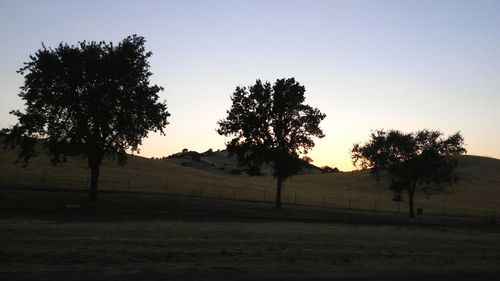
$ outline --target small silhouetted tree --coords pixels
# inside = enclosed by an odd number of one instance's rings
[[[57,164],[69,156],[83,155],[87,158],[91,176],[90,193],[90,200],[97,200],[97,187],[100,165],[105,155],[114,155],[120,165],[126,161],[126,151],[137,151],[140,144],[149,131],[158,131],[163,135],[169,114],[165,102],[159,102],[158,93],[164,89],[156,85],[150,85],[149,78],[151,74],[148,59],[152,53],[145,50],[143,37],[134,35],[126,38],[116,45],[104,42],[79,42],[76,46],[61,43],[57,48],[47,48],[43,45],[18,72],[24,76],[24,84],[19,95],[25,102],[25,113],[18,110],[10,112],[18,118],[18,123],[10,128],[1,130],[7,145],[21,147],[19,157],[27,163],[30,158],[37,155],[34,146],[41,138],[48,147],[52,163]]]
[[[277,181],[276,207],[281,209],[281,190],[283,181],[298,172],[303,162],[300,158],[300,154],[305,154],[314,146],[313,137],[325,137],[318,124],[327,116],[317,109],[305,104],[305,87],[296,82],[294,78],[278,79],[273,86],[268,82],[263,83],[258,79],[254,85],[247,87],[237,87],[231,97],[232,105],[225,119],[218,121],[219,128],[217,132],[222,135],[234,137],[226,144],[229,152],[237,155],[239,165],[246,167],[247,171],[252,174],[260,174],[260,168],[263,163],[269,163],[274,169],[273,174]]]
[[[390,189],[399,195],[404,191],[408,192],[409,212],[409,217],[414,218],[414,193],[420,188],[427,196],[443,191],[458,179],[454,172],[457,165],[457,158],[452,156],[466,153],[463,136],[458,132],[446,138],[442,138],[442,133],[438,131],[424,130],[408,134],[395,130],[386,131],[379,130],[372,133],[369,141],[365,144],[355,144],[351,152],[353,163],[363,169],[370,169],[371,174],[375,174],[377,181],[382,171],[386,171],[391,178]]]
[[[327,174],[330,173],[336,173],[341,171],[337,168],[338,167],[333,168],[329,166],[325,166],[321,168],[319,169],[321,169],[321,173]]]

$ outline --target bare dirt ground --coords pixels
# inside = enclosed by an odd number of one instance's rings
[[[1,189],[0,194],[0,280],[364,280],[500,280],[500,228],[489,222],[455,218],[433,217],[410,220],[401,215],[379,214],[287,206],[282,210],[274,210],[271,204],[143,194],[129,194],[113,193],[101,194],[100,202],[90,203],[85,200],[86,193]]]

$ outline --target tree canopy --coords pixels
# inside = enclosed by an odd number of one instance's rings
[[[301,164],[300,154],[307,154],[310,149],[314,147],[313,137],[323,138],[324,135],[318,124],[327,116],[317,109],[305,104],[305,87],[296,82],[294,78],[279,79],[273,84],[256,80],[255,84],[248,87],[237,87],[231,97],[232,105],[228,111],[225,119],[218,121],[218,134],[233,137],[227,144],[228,151],[236,155],[241,166],[245,167],[250,174],[259,174],[261,165],[268,162],[274,169],[274,175],[277,179],[277,187],[276,206],[281,208],[281,189],[282,181],[299,171]]]
[[[354,165],[367,169],[378,178],[384,170],[391,176],[391,189],[398,193],[407,190],[408,196],[410,217],[414,217],[414,193],[418,187],[427,195],[443,191],[454,183],[458,178],[454,172],[458,160],[452,156],[466,153],[463,136],[458,132],[444,139],[440,131],[422,130],[415,133],[405,133],[395,130],[386,131],[378,130],[371,134],[370,139],[366,144],[355,144],[351,152]]]
[[[24,84],[19,95],[25,102],[25,112],[17,110],[10,112],[18,118],[18,124],[2,131],[7,144],[21,147],[20,157],[27,161],[37,153],[34,149],[35,142],[42,138],[47,145],[53,163],[58,163],[67,156],[78,155],[86,156],[91,170],[91,199],[97,199],[97,182],[101,161],[106,154],[115,156],[119,163],[124,163],[128,151],[137,151],[144,137],[151,131],[157,131],[163,134],[169,115],[165,102],[160,102],[158,94],[163,88],[156,85],[150,85],[149,79],[151,75],[148,59],[153,53],[144,49],[145,37],[133,35],[124,39],[116,45],[110,42],[80,42],[76,45],[60,44],[55,48],[48,48],[43,45],[24,65],[18,72],[24,76]]]

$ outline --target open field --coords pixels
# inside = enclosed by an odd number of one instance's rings
[[[297,176],[286,182],[284,210],[273,209],[274,180],[268,177],[226,176],[189,168],[165,161],[132,157],[126,166],[120,168],[108,161],[103,165],[100,184],[100,201],[87,202],[87,170],[83,160],[71,159],[62,166],[52,167],[45,156],[35,159],[27,169],[11,164],[15,157],[11,150],[1,154],[0,195],[0,280],[290,280],[448,280],[500,280],[500,229],[493,214],[499,207],[498,160],[478,157],[465,157],[460,172],[462,180],[451,192],[428,199],[418,198],[418,204],[446,204],[447,216],[433,215],[407,219],[404,201],[400,213],[386,207],[393,204],[383,182],[376,183],[368,173],[358,172]],[[467,210],[469,216],[449,216],[455,205],[458,210]],[[481,210],[477,216],[470,216],[475,209]],[[484,210],[490,211],[490,216],[481,216]],[[373,202],[379,203],[375,213]],[[210,199],[215,197],[231,200]]]
[[[99,190],[114,190],[162,193],[267,202],[274,200],[275,182],[272,177],[229,176],[182,166],[166,160],[153,160],[141,157],[131,156],[127,164],[121,167],[108,160],[103,164],[99,184]],[[382,212],[407,213],[407,201],[397,202],[391,200],[393,194],[388,190],[386,181],[377,182],[367,172],[355,171],[332,174],[315,174],[294,176],[285,182],[283,198],[285,203]],[[416,207],[423,207],[425,214],[485,217],[500,217],[500,160],[475,156],[465,156],[460,158],[459,175],[460,180],[452,189],[443,194],[434,195],[430,199],[421,194],[417,194]],[[57,188],[81,190],[88,188],[88,170],[83,159],[69,158],[68,162],[56,167],[52,166],[45,154],[33,159],[27,168],[12,164],[17,159],[13,150],[2,150],[0,157],[0,186],[7,187]]]
[[[119,193],[103,193],[99,202],[89,203],[84,192],[12,190],[2,190],[0,220],[0,234],[1,248],[0,279],[5,280],[275,280],[455,280],[499,280],[500,268],[500,230],[497,225],[479,224],[474,220],[463,218],[432,218],[420,220],[410,220],[403,215],[293,206],[283,210],[275,210],[270,203],[261,203],[149,194]]]

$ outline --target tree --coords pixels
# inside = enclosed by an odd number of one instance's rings
[[[275,169],[273,174],[277,181],[276,207],[281,209],[281,190],[283,181],[298,172],[303,162],[300,158],[299,154],[306,154],[314,145],[312,137],[322,138],[324,135],[318,124],[327,116],[317,109],[305,104],[305,87],[296,82],[294,78],[288,79],[278,79],[273,86],[268,82],[263,83],[258,79],[254,85],[248,87],[237,87],[231,97],[232,105],[225,119],[218,121],[219,128],[217,132],[221,135],[234,137],[226,145],[230,154],[236,154],[240,166],[246,167],[247,172],[251,174],[260,174],[261,164],[268,163]]]
[[[169,114],[165,102],[159,102],[158,93],[164,89],[156,85],[150,85],[149,78],[151,74],[148,59],[153,53],[144,51],[145,38],[133,34],[117,44],[102,42],[78,42],[77,46],[60,43],[55,49],[42,46],[18,72],[24,76],[24,84],[19,95],[26,103],[25,113],[18,110],[10,112],[18,118],[18,124],[2,131],[6,145],[21,147],[19,156],[27,164],[29,159],[37,154],[33,146],[40,138],[47,145],[51,160],[55,164],[65,160],[66,156],[74,156],[81,155],[87,157],[91,175],[90,200],[97,200],[97,187],[100,165],[105,155],[112,155],[120,165],[126,162],[126,151],[136,151],[149,131],[158,131],[163,135]]]
[[[323,167],[319,169],[321,169],[321,173],[325,174],[332,173],[337,173],[341,171],[337,168],[338,167],[333,168],[329,166],[323,166]]]
[[[428,196],[443,191],[454,183],[458,178],[454,172],[457,165],[457,158],[452,156],[466,153],[463,136],[458,132],[444,139],[440,131],[423,130],[413,133],[406,134],[396,130],[387,131],[379,130],[372,133],[369,142],[363,145],[355,144],[351,152],[354,165],[359,166],[363,169],[367,169],[379,179],[381,172],[386,171],[391,178],[390,188],[398,195],[405,191],[408,193],[409,211],[409,217],[414,218],[414,195],[418,188]]]

